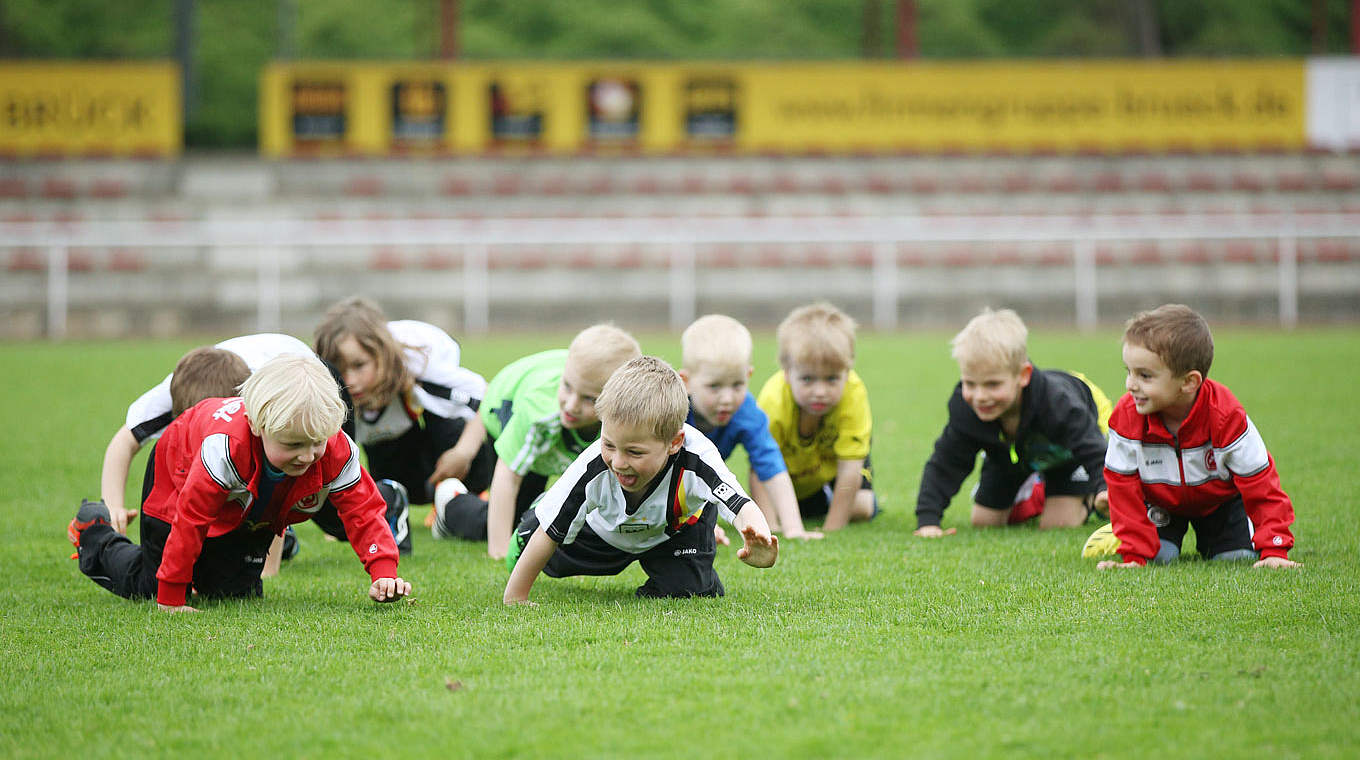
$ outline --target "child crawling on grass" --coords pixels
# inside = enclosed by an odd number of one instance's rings
[[[357,447],[340,429],[347,412],[337,382],[315,356],[284,355],[267,362],[242,384],[239,398],[207,398],[179,416],[165,429],[154,453],[154,467],[144,488],[141,544],[137,546],[111,526],[111,515],[103,502],[85,502],[68,527],[68,536],[76,546],[82,572],[103,587],[124,598],[156,598],[161,609],[172,612],[198,611],[187,603],[191,589],[201,597],[262,597],[261,573],[271,541],[291,524],[309,520],[328,498],[336,508],[356,553],[372,578],[368,596],[378,602],[396,601],[410,592],[410,584],[397,576],[398,550],[385,518],[386,504],[369,474],[361,467]]]
[[[659,358],[643,356],[628,362],[607,380],[595,404],[602,426],[599,440],[586,449],[524,516],[511,539],[506,562],[513,569],[502,600],[507,604],[525,603],[540,572],[554,578],[575,575],[616,575],[637,560],[649,579],[635,592],[641,597],[723,596],[724,587],[714,568],[715,543],[713,527],[719,514],[739,531],[744,543],[736,554],[745,564],[762,568],[774,565],[779,549],[759,507],[747,497],[707,436],[685,423],[691,405],[683,382],[675,370]]]

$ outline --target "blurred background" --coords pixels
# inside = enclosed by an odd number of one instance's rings
[[[1088,328],[1120,324],[1132,311],[1172,300],[1193,304],[1213,320],[1284,325],[1357,321],[1360,310],[1360,0],[820,0],[482,1],[236,0],[6,0],[0,7],[0,337],[11,339],[287,332],[306,335],[329,303],[356,292],[377,298],[392,316],[426,319],[455,333],[572,327],[607,318],[633,329],[684,325],[695,315],[717,310],[767,328],[795,304],[825,297],[877,329],[956,325],[983,305],[1015,307],[1032,322]]]

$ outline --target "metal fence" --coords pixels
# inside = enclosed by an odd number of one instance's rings
[[[12,222],[0,223],[0,249],[42,251],[45,256],[46,334],[59,339],[68,332],[70,252],[86,248],[203,248],[239,252],[234,261],[254,261],[257,328],[262,331],[279,330],[283,303],[279,249],[402,246],[439,246],[461,251],[461,305],[464,331],[484,332],[492,328],[489,297],[491,262],[499,247],[536,246],[551,250],[565,246],[646,245],[666,250],[670,326],[680,329],[696,316],[698,253],[705,246],[740,244],[857,244],[872,252],[857,261],[872,297],[872,322],[877,329],[898,327],[900,297],[914,270],[897,255],[903,246],[946,243],[1002,244],[1045,243],[1067,252],[1076,325],[1084,330],[1096,327],[1100,298],[1098,244],[1134,241],[1223,241],[1248,239],[1272,241],[1279,324],[1289,329],[1299,321],[1299,241],[1360,238],[1360,214],[1273,214],[979,217],[746,217],[444,220],[438,219],[338,220],[221,219],[198,221]],[[1360,261],[1350,260],[1340,266],[1360,268]]]

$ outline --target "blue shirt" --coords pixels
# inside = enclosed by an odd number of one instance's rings
[[[782,454],[770,432],[768,418],[758,405],[749,389],[743,402],[733,415],[728,424],[705,431],[705,435],[713,442],[724,460],[728,458],[739,442],[745,449],[751,466],[759,481],[765,481],[787,470]],[[690,425],[698,427],[692,406],[687,421]]]

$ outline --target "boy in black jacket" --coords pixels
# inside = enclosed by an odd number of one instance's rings
[[[923,471],[916,508],[917,536],[936,537],[955,532],[941,530],[941,515],[972,470],[979,450],[984,456],[970,520],[974,528],[1023,523],[1038,514],[1040,528],[1075,527],[1085,522],[1091,511],[1108,509],[1102,473],[1106,448],[1105,432],[1110,406],[1107,396],[1080,374],[1036,369],[1027,358],[1027,329],[1014,310],[986,311],[971,320],[951,342],[953,358],[959,363],[961,379],[948,402],[949,418]]]

